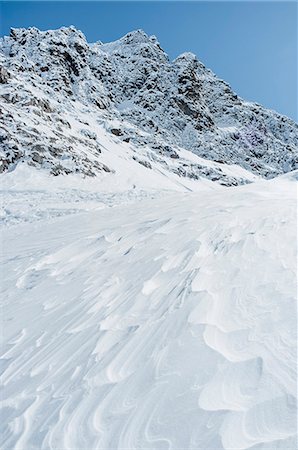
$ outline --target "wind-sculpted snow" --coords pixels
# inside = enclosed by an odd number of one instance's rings
[[[1,448],[22,450],[63,449],[194,449],[296,449],[296,320],[295,255],[296,233],[295,224],[296,200],[294,180],[288,177],[236,188],[208,190],[197,193],[169,193],[161,198],[145,199],[131,204],[26,224],[18,224],[3,232],[2,272],[2,312],[4,324],[2,370]]]
[[[94,176],[104,171],[112,174],[115,168],[103,164],[101,134],[97,130],[107,129],[118,136],[119,140],[134,145],[136,155],[143,146],[150,149],[151,157],[141,161],[150,169],[152,157],[170,172],[193,179],[204,177],[228,185],[243,184],[247,178],[228,178],[221,172],[226,164],[239,166],[257,176],[269,178],[297,169],[298,157],[298,126],[294,121],[254,103],[247,102],[237,96],[228,84],[218,78],[191,53],[184,53],[171,62],[154,36],[149,37],[141,29],[128,34],[116,42],[87,44],[84,34],[72,27],[56,30],[41,31],[36,28],[22,29],[12,29],[9,37],[0,38],[0,127],[1,172],[13,169],[20,161],[50,170],[53,175],[75,173]],[[191,154],[197,155],[203,161],[199,164],[193,164]],[[210,170],[208,159],[215,163],[216,169]],[[185,157],[179,156],[182,148]]]

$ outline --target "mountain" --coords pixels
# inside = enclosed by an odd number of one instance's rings
[[[219,79],[191,53],[184,53],[171,62],[154,36],[148,36],[141,30],[135,31],[112,43],[105,44],[100,42],[88,44],[84,35],[73,27],[39,32],[38,28],[12,29],[9,37],[2,38],[0,42],[0,86],[1,98],[0,137],[2,157],[1,172],[13,170],[20,162],[47,169],[54,175],[76,173],[86,176],[95,176],[103,172],[117,177],[117,171],[109,157],[110,146],[103,142],[115,142],[125,155],[133,172],[139,164],[150,170],[193,180],[205,178],[228,186],[251,182],[259,177],[271,178],[298,168],[298,125],[291,120],[257,104],[244,101],[235,94],[227,83]]]
[[[166,450],[297,450],[297,218],[297,125],[288,118],[243,100],[192,55],[186,52],[171,63],[155,38],[137,30],[116,42],[88,44],[82,33],[71,27],[43,33],[35,28],[14,30],[0,42],[0,146],[2,153],[0,180],[1,281],[0,286],[1,327],[0,370],[1,375],[0,446],[2,450]]]

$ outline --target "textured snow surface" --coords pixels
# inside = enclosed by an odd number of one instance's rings
[[[60,217],[45,213],[47,202],[42,200],[44,210],[37,221],[27,222],[13,219],[28,204],[40,211],[34,187],[23,189],[16,172],[14,184],[10,174],[5,174],[6,190],[12,198],[17,197],[13,213],[7,212],[7,221],[11,218],[10,227],[2,227],[1,289],[3,326],[1,366],[2,379],[1,446],[2,450],[163,449],[281,449],[296,449],[296,259],[296,193],[295,174],[234,188],[200,186],[197,192],[187,192],[186,188],[170,192],[166,188],[159,194],[127,200],[125,190],[114,194],[113,208],[89,187],[71,214]],[[57,191],[40,179],[40,188],[64,214],[75,201],[68,198],[62,187]]]

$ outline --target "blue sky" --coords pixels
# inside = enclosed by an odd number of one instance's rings
[[[220,77],[226,80],[240,96],[248,100],[256,101],[262,104],[297,120],[297,3],[284,1],[276,2],[244,1],[230,2],[172,2],[168,1],[142,2],[117,2],[113,1],[105,2],[49,2],[41,1],[29,2],[0,2],[0,35],[8,35],[10,27],[22,27],[35,26],[41,29],[56,28],[73,24],[84,32],[89,42],[100,40],[105,42],[117,39],[131,30],[142,28],[149,34],[155,34],[166,52],[173,58],[185,51],[193,51],[205,65],[209,67]]]

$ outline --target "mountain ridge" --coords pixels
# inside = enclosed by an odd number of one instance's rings
[[[222,175],[226,165],[236,165],[258,177],[269,178],[297,169],[298,155],[298,126],[294,121],[255,103],[247,102],[234,93],[228,83],[220,79],[202,64],[194,54],[187,52],[170,61],[155,36],[148,36],[143,30],[136,30],[111,43],[96,42],[89,45],[82,32],[71,26],[53,30],[41,31],[36,28],[22,29],[11,29],[10,36],[0,39],[1,93],[1,127],[2,171],[12,170],[18,162],[25,161],[29,164],[48,168],[55,174],[76,172],[93,176],[102,171],[113,173],[113,167],[107,167],[102,161],[102,148],[94,130],[85,127],[85,131],[75,135],[69,117],[88,122],[82,118],[94,113],[101,125],[119,139],[134,147],[132,157],[138,158],[138,149],[148,147],[150,155],[144,159],[148,169],[152,168],[152,158],[168,170],[170,165],[175,162],[174,173],[181,177],[208,178],[226,185],[247,183],[246,178],[228,180]],[[204,163],[195,165],[186,159],[180,160],[181,148],[217,165],[209,174]],[[35,116],[36,127],[27,125],[21,114]],[[35,142],[45,129],[42,145]],[[64,162],[67,158],[72,161],[71,167],[66,167]],[[117,125],[109,126],[114,121]]]

